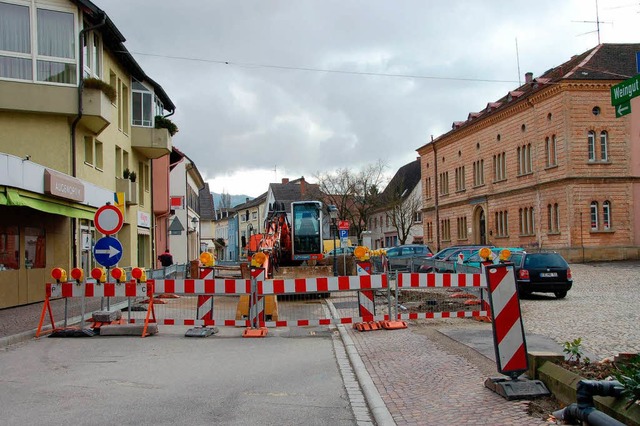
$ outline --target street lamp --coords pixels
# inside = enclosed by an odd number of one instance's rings
[[[334,205],[328,205],[327,207],[328,213],[331,219],[332,224],[331,228],[333,236],[333,242],[334,246],[333,251],[333,275],[338,276],[337,262],[336,253],[337,252],[336,245],[336,235],[337,227],[336,222],[338,218],[338,208]]]

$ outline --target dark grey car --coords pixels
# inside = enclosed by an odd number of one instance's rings
[[[432,252],[427,245],[417,244],[409,244],[407,245],[402,245],[390,248],[386,250],[386,255],[388,259],[390,270],[407,271],[415,272],[418,271],[422,261],[432,256]]]

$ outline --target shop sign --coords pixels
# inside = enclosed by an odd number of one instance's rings
[[[44,170],[44,193],[50,195],[69,200],[81,202],[84,201],[84,186],[82,182],[76,178],[46,169]]]
[[[146,212],[138,211],[138,219],[137,223],[138,227],[150,228],[151,226],[151,219],[150,214]]]

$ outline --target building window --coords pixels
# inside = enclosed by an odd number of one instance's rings
[[[588,134],[588,160],[590,161],[594,161],[596,160],[595,147],[595,132],[593,131],[589,131]]]
[[[115,168],[116,178],[122,178],[123,176],[122,156],[122,149],[116,145],[115,150]]]
[[[3,53],[0,57],[0,78],[4,78],[33,81],[35,75],[37,81],[75,85],[77,81],[76,68],[75,26],[76,18],[73,12],[37,8],[35,15],[35,26],[37,30],[35,43],[31,41],[32,31],[31,13],[30,6],[0,2],[0,49]],[[31,50],[34,45],[35,52]]]
[[[608,133],[605,131],[601,131],[600,136],[600,145],[601,157],[601,161],[605,162],[608,161]]]
[[[418,211],[417,210],[414,214],[414,223],[422,223],[422,212]]]
[[[518,166],[518,174],[519,176],[532,173],[532,163],[531,148],[531,144],[527,144],[517,148]]]
[[[610,230],[611,228],[611,203],[608,201],[604,201],[603,204],[603,216],[602,214],[603,222],[603,229],[606,230]]]
[[[450,226],[450,219],[443,219],[445,220],[441,220],[441,226],[442,240],[445,241],[450,241],[451,239]]]
[[[138,194],[138,201],[140,206],[144,206],[144,198],[145,192],[144,194],[145,183],[144,166],[143,162],[138,162],[138,188],[137,186]]]
[[[144,181],[144,189],[146,192],[150,192],[150,184],[151,178],[150,173],[150,169],[149,165],[145,163],[143,167],[144,173],[143,171]]]
[[[431,177],[427,177],[425,180],[426,196],[427,200],[428,199],[432,198],[431,179]]]
[[[507,153],[503,152],[493,156],[494,170],[494,182],[503,181],[501,180],[506,180],[506,154]]]
[[[548,233],[558,233],[560,227],[559,206],[557,202],[553,204],[548,204],[547,208],[548,218]]]
[[[103,146],[102,142],[98,141],[94,138],[89,136],[85,136],[84,139],[84,160],[85,164],[95,167],[96,169],[103,170]]]
[[[125,134],[129,134],[129,122],[130,124],[129,113],[130,103],[129,96],[129,91],[128,87],[124,84],[122,84],[121,111],[122,109],[122,130]]]
[[[25,267],[28,269],[40,269],[46,267],[46,243],[45,230],[41,228],[31,227],[25,227]]]
[[[508,211],[496,211],[495,214],[495,221],[496,237],[508,237]]]
[[[590,207],[591,229],[592,230],[597,230],[599,225],[598,224],[598,210],[599,206],[597,201],[592,201]]]
[[[545,140],[546,165],[546,167],[552,167],[557,165],[557,154],[556,150],[557,146],[556,141],[556,135],[553,135],[549,138],[548,136]]]
[[[448,195],[449,191],[449,189],[448,172],[442,172],[444,173],[440,173],[439,186],[439,191],[440,195]]]
[[[433,241],[433,223],[431,222],[427,222],[426,227],[427,240],[429,241]]]
[[[484,185],[484,160],[482,159],[473,163],[474,183],[474,187],[480,186]]]
[[[256,220],[258,217],[258,213],[257,211],[253,211],[252,214],[252,220]]]
[[[19,239],[19,230],[17,226],[4,226],[0,225],[0,271],[7,270],[12,270],[19,269],[19,256],[20,252]]]
[[[456,189],[456,191],[464,191],[465,189],[465,166],[462,166],[455,169]]]
[[[519,209],[520,233],[520,235],[525,236],[534,235],[534,226],[535,224],[534,211],[533,207],[527,207]]]
[[[94,159],[94,142],[93,138],[89,136],[85,136],[84,139],[84,145],[85,151],[84,162],[89,165],[93,165]]]
[[[457,218],[457,234],[458,240],[466,240],[468,237],[467,220],[466,215],[465,217],[461,217]]]
[[[94,32],[85,33],[84,39],[83,54],[83,62],[84,72],[83,74],[85,78],[89,78],[93,77],[97,78],[101,78],[102,74],[101,67],[101,44],[99,34]],[[85,23],[85,27],[89,27],[89,24]]]

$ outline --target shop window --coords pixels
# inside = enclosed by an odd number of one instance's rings
[[[25,267],[28,269],[46,268],[46,238],[44,229],[32,227],[25,227]]]
[[[0,226],[0,271],[5,270],[12,270],[19,269],[19,255],[20,251],[19,242],[19,232],[18,227],[12,226]]]

